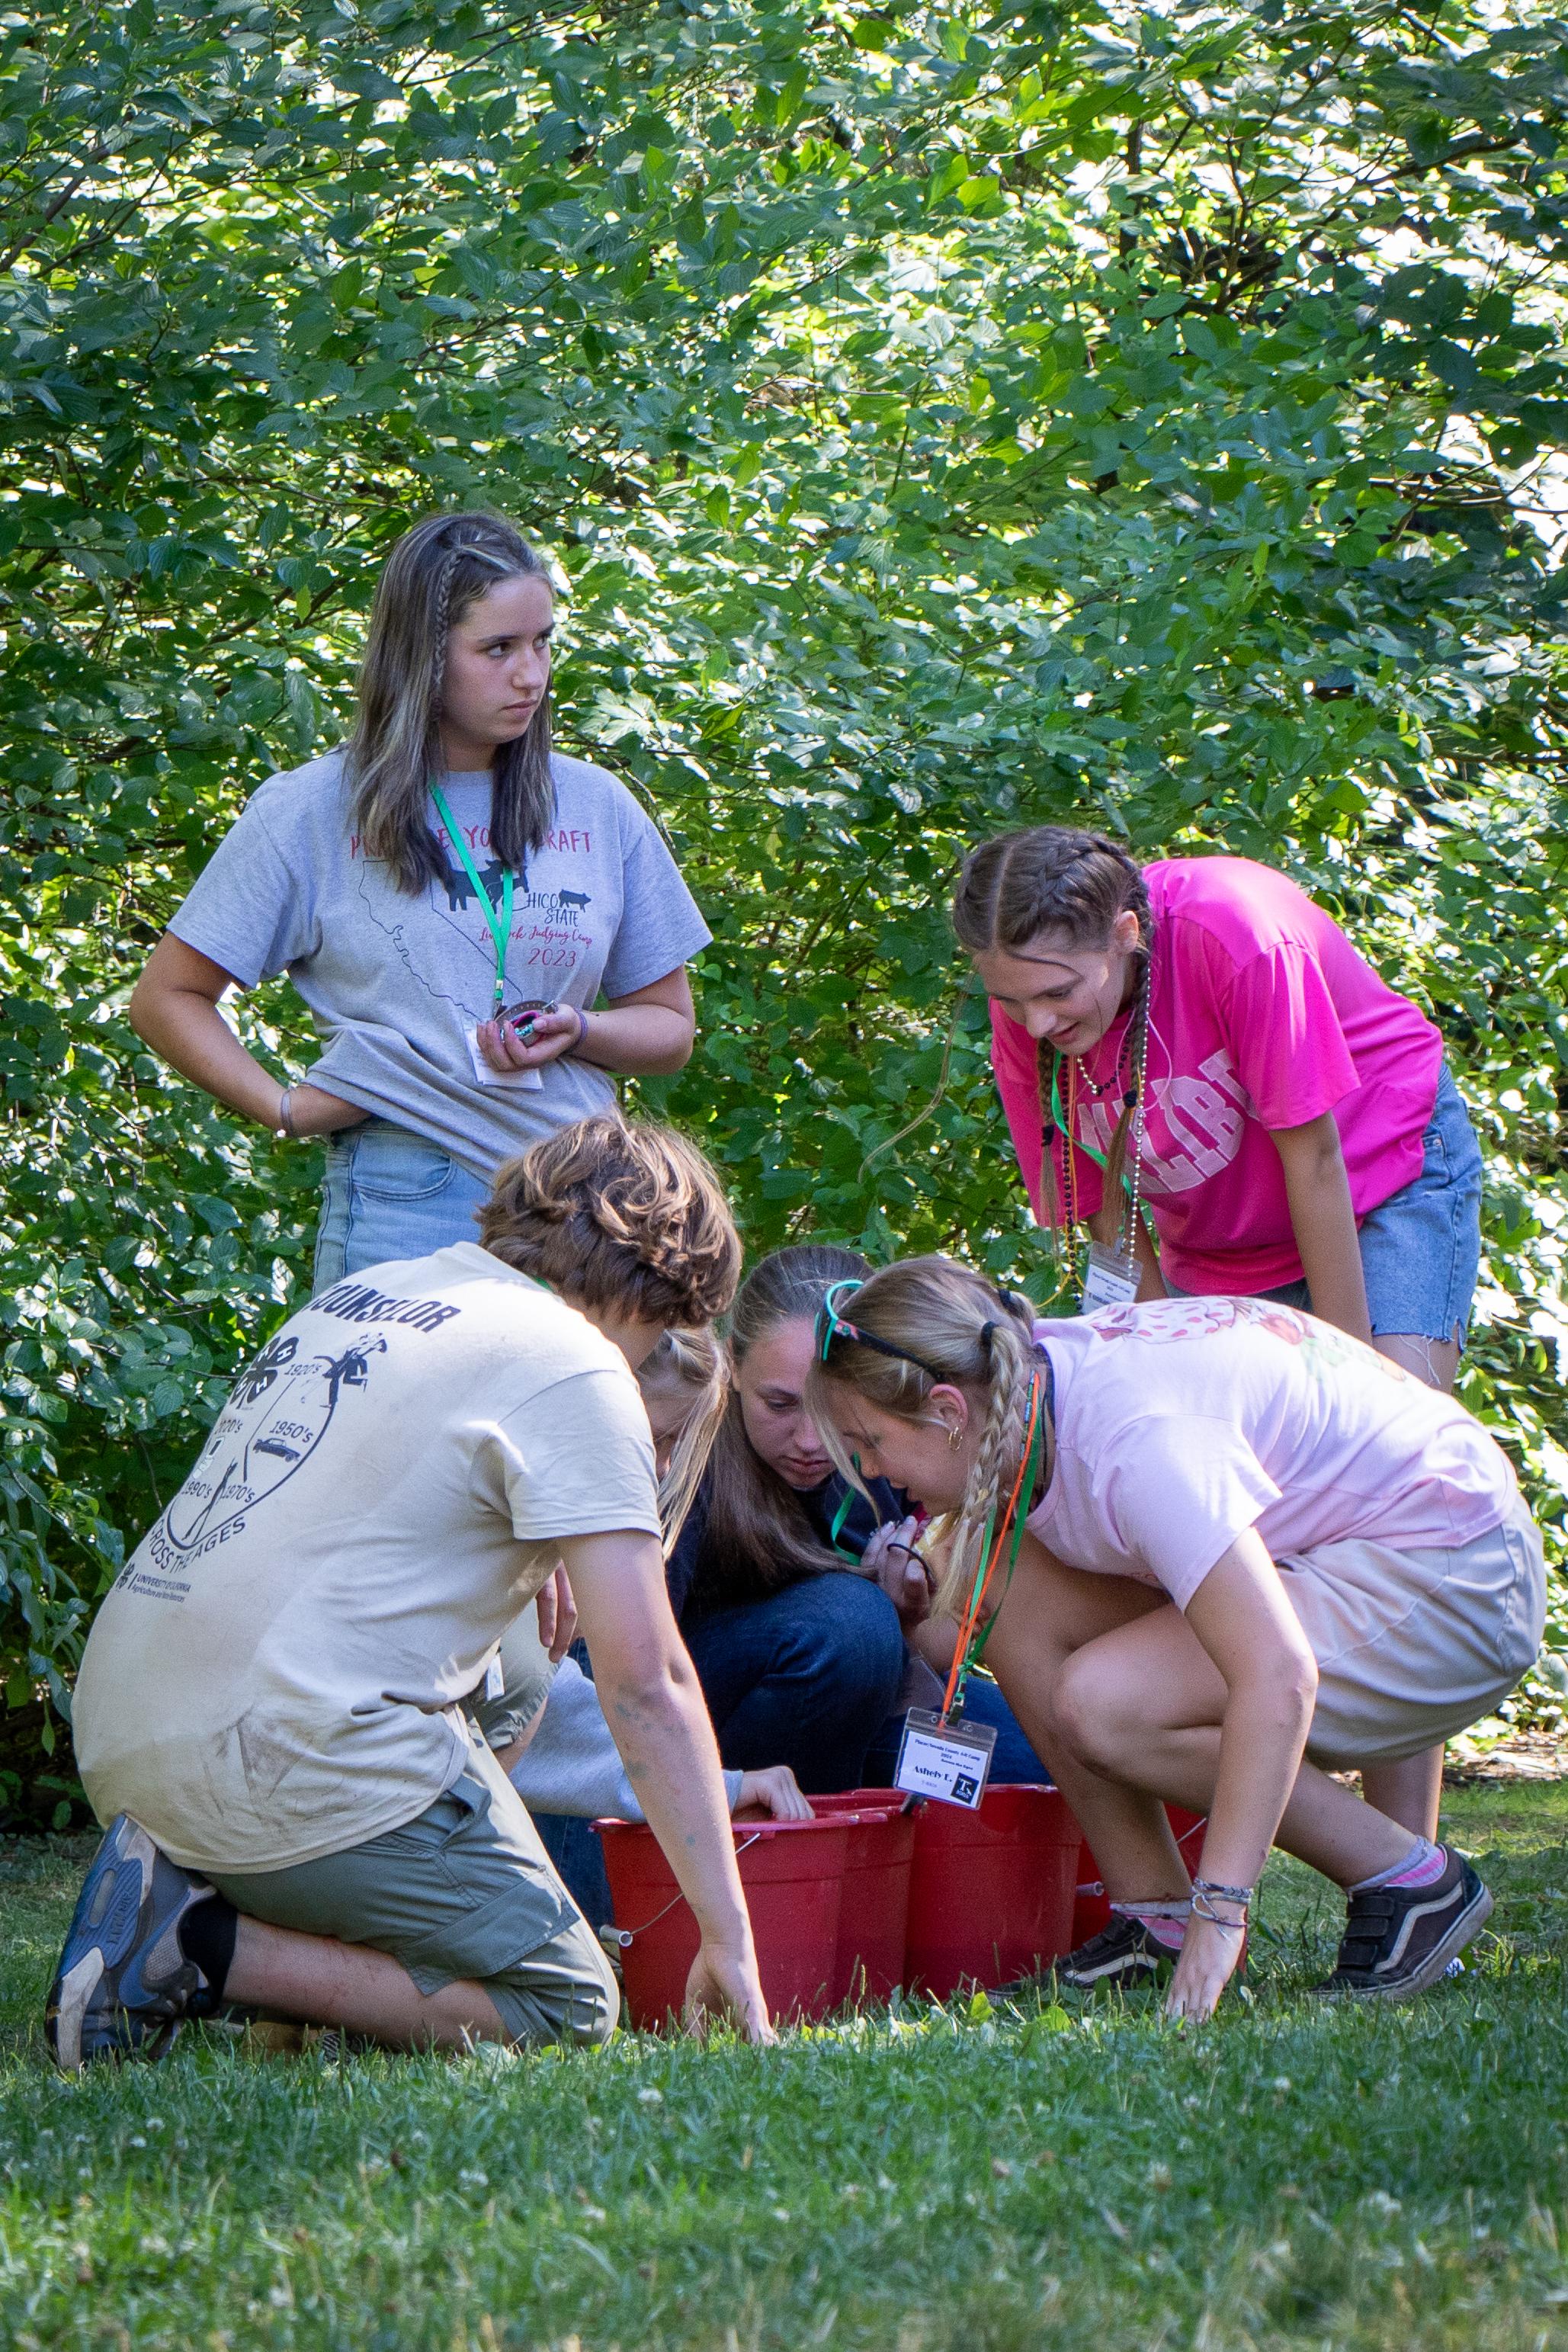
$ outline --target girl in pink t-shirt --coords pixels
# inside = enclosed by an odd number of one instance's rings
[[[1479,1265],[1480,1155],[1431,1023],[1376,974],[1328,915],[1285,877],[1249,860],[1222,856],[1137,864],[1106,837],[1047,825],[988,842],[970,855],[955,895],[954,927],[990,998],[994,1067],[1018,1158],[1037,1215],[1052,1225],[1088,1223],[1093,1239],[1086,1304],[1184,1293],[1261,1297],[1310,1308],[1440,1388],[1451,1391]],[[1435,1831],[1442,1759],[1437,1753],[1379,1774],[1375,1797],[1412,1827]]]
[[[1239,1297],[1170,1298],[1050,1323],[950,1260],[909,1260],[828,1294],[807,1402],[841,1465],[892,1481],[929,1511],[951,1515],[950,1571],[938,1605],[987,1635],[986,1663],[1077,1814],[1113,1898],[1112,1927],[1055,1968],[1058,1980],[1084,1989],[1150,1979],[1174,1965],[1173,2013],[1207,2016],[1238,1960],[1252,1889],[1271,1843],[1300,1856],[1346,1891],[1349,1917],[1329,1993],[1398,1999],[1434,1984],[1490,1915],[1491,1900],[1469,1864],[1328,1777],[1417,1755],[1494,1709],[1536,1654],[1545,1613],[1542,1548],[1503,1454],[1464,1408],[1360,1342],[1295,1308]],[[1160,1801],[1207,1814],[1201,1876],[1189,1883]]]

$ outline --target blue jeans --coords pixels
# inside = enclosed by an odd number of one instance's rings
[[[1038,1757],[998,1684],[978,1675],[970,1677],[965,1695],[964,1716],[967,1721],[987,1725],[998,1731],[988,1777],[994,1784],[1054,1786],[1050,1770]],[[866,1786],[892,1786],[905,1718],[894,1714],[882,1726],[867,1761]]]
[[[1482,1163],[1479,1143],[1446,1063],[1441,1072],[1432,1118],[1423,1136],[1424,1158],[1422,1172],[1361,1219],[1357,1235],[1373,1335],[1411,1334],[1435,1341],[1464,1340],[1479,1272]],[[1270,1300],[1311,1312],[1312,1299],[1303,1278],[1259,1295]],[[1171,1284],[1173,1295],[1189,1295]]]
[[[831,1571],[801,1580],[762,1600],[685,1619],[681,1630],[696,1668],[727,1769],[751,1769],[787,1763],[807,1793],[839,1790],[861,1785],[868,1751],[896,1696],[904,1671],[904,1644],[896,1611],[876,1584],[853,1573]]]
[[[885,1783],[867,1771],[868,1752],[895,1698],[904,1672],[904,1642],[894,1605],[874,1583],[853,1573],[829,1571],[797,1582],[765,1599],[684,1620],[681,1629],[697,1672],[727,1769],[747,1770],[788,1764],[809,1794]],[[573,1898],[595,1930],[612,1916],[601,1843],[587,1821],[542,1812],[532,1815],[539,1835]]]
[[[327,1139],[325,1172],[312,1285],[318,1293],[345,1276],[388,1261],[424,1256],[460,1241],[476,1239],[476,1213],[490,1194],[490,1183],[472,1174],[438,1147],[385,1120],[375,1118]]]

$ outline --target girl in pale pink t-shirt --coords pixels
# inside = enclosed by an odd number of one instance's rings
[[[1055,1967],[1057,1980],[1086,1990],[1154,1978],[1174,1964],[1173,2012],[1207,2015],[1238,1959],[1249,1895],[1271,1843],[1300,1856],[1344,1889],[1350,1907],[1337,1969],[1322,1990],[1340,1997],[1403,1998],[1434,1984],[1490,1915],[1491,1900],[1469,1864],[1328,1777],[1416,1755],[1496,1708],[1537,1653],[1545,1612],[1542,1546],[1501,1450],[1460,1405],[1334,1328],[1289,1307],[1237,1297],[1174,1298],[1038,1324],[1027,1302],[943,1258],[913,1259],[829,1295],[807,1401],[841,1463],[893,1481],[929,1511],[953,1515],[949,1577],[937,1603],[960,1619],[989,1559],[974,1625],[989,1627],[986,1663],[1078,1816],[1113,1900],[1111,1927]],[[1201,1876],[1189,1883],[1160,1801],[1207,1814]],[[1020,1543],[1008,1542],[1012,1496],[1024,1518]]]
[[[968,857],[954,902],[955,928],[991,999],[994,1067],[1021,1171],[1037,1214],[1052,1225],[1082,1223],[1124,1264],[1097,1276],[1088,1304],[1134,1293],[1268,1297],[1304,1307],[1372,1344],[1435,1386],[1451,1391],[1479,1260],[1480,1156],[1433,1024],[1376,974],[1328,915],[1283,875],[1230,856],[1157,861],[1142,869],[1108,838],[1048,825],[984,844]],[[1375,1795],[1412,1828],[1435,1831],[1442,1759],[1437,1753],[1379,1774]]]

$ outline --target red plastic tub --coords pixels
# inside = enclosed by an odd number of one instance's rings
[[[1041,1787],[999,1784],[988,1790],[977,1812],[936,1801],[925,1803],[917,1815],[904,1983],[913,1989],[944,1999],[967,1979],[992,1988],[1027,1972],[1071,1948],[1082,1833],[1059,1790]]]
[[[905,1811],[904,1793],[883,1790],[863,1790],[809,1798],[818,1816],[843,1820],[849,1831],[831,2005],[852,2000],[884,2000],[903,1979],[916,1825],[915,1811]]]
[[[1093,1853],[1085,1842],[1082,1847],[1077,1894],[1071,1947],[1074,1949],[1111,1924],[1110,1906]],[[1207,1819],[1169,1803],[1166,1810],[1189,1874],[1195,1874],[1199,1866]]]
[[[843,1819],[827,1818],[800,1822],[733,1823],[739,1870],[753,1928],[763,1990],[775,2019],[820,2017],[832,2004],[837,1974],[839,1924],[850,1828]],[[695,1920],[650,1828],[605,1819],[599,1823],[617,1927],[632,1935],[621,1952],[628,2013],[634,2027],[657,2030],[681,2016],[686,1979],[700,1941]]]

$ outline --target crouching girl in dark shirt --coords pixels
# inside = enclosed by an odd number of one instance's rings
[[[938,1702],[953,1628],[930,1622],[930,1581],[915,1547],[917,1529],[901,1493],[883,1480],[871,1482],[874,1510],[837,1475],[802,1399],[818,1311],[832,1282],[865,1278],[870,1266],[858,1254],[824,1244],[787,1247],[760,1261],[743,1284],[731,1315],[731,1393],[706,1473],[668,1565],[672,1601],[706,1693],[726,1766],[747,1769],[787,1762],[809,1793],[890,1781],[905,1707]],[[967,1712],[998,1728],[993,1778],[1038,1781],[1047,1777],[994,1683],[972,1681]]]

